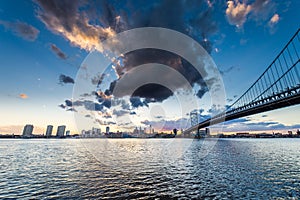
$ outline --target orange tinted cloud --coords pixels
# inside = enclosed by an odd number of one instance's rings
[[[20,96],[19,97],[23,99],[27,99],[28,97],[26,94],[22,93],[18,95]]]
[[[278,23],[278,22],[280,18],[278,14],[274,14],[272,18],[270,19],[270,23],[274,24]]]
[[[87,13],[79,10],[80,5],[78,2],[60,3],[60,1],[45,1],[37,0],[40,7],[38,11],[38,18],[46,25],[48,29],[57,34],[61,35],[73,45],[89,51],[95,50],[103,52],[102,40],[106,39],[115,35],[116,33],[112,28],[95,24],[91,24]],[[115,19],[120,21],[120,18]],[[65,12],[61,12],[62,9]]]

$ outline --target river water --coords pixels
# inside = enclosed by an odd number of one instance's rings
[[[300,199],[300,139],[210,139],[202,140],[180,139],[112,139],[108,140],[102,139],[23,139],[1,139],[0,144],[0,199],[8,198],[37,199],[153,199],[276,199]]]

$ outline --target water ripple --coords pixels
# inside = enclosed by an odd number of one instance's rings
[[[119,139],[107,140],[18,140],[0,140],[0,199],[89,199],[202,199],[276,199],[285,198],[296,199],[300,197],[300,139],[295,139],[226,139],[215,141],[188,141],[179,139],[172,143],[168,140],[123,140]],[[205,158],[200,151],[211,150]]]

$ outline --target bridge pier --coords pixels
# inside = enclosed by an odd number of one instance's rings
[[[201,137],[200,132],[200,128],[197,128],[195,136],[196,139],[200,139]]]

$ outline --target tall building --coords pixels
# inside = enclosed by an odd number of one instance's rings
[[[46,133],[46,137],[51,137],[52,132],[53,128],[53,126],[52,125],[48,125],[47,128]]]
[[[94,128],[93,126],[92,131],[92,135],[95,136],[100,136],[101,134],[101,129],[99,128]]]
[[[70,135],[70,130],[67,130],[66,132],[66,136],[69,137]]]
[[[59,137],[64,137],[64,135],[66,127],[65,125],[60,125],[62,126],[58,126],[57,131],[57,132],[56,136]]]
[[[25,137],[31,137],[32,136],[33,128],[34,128],[33,125],[27,124],[28,125],[24,125],[26,126],[24,127],[22,136]]]

